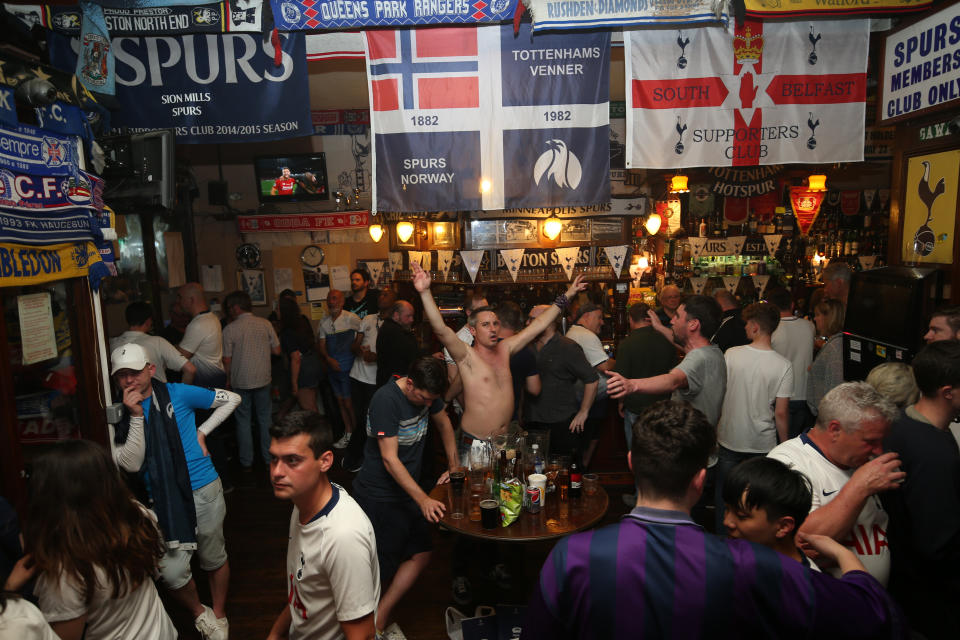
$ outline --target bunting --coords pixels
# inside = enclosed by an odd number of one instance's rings
[[[513,281],[516,283],[524,252],[523,248],[517,249],[501,249],[500,253]]]
[[[485,252],[482,250],[461,250],[460,255],[470,277],[472,282],[476,282],[476,278]]]
[[[580,249],[579,247],[574,246],[572,247],[555,248],[555,252],[568,280],[572,280]]]

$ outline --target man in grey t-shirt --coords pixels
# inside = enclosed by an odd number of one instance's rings
[[[726,388],[726,367],[723,354],[717,346],[710,343],[710,338],[716,331],[720,321],[721,311],[717,301],[701,294],[685,298],[668,328],[662,324],[656,313],[650,312],[652,326],[681,346],[686,355],[682,361],[668,373],[648,378],[628,379],[617,373],[608,373],[608,389],[610,397],[619,398],[632,393],[659,394],[673,392],[673,400],[686,400],[703,413],[714,427],[719,419]]]

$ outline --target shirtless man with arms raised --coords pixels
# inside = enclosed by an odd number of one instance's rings
[[[509,365],[510,356],[524,347],[534,339],[560,315],[562,306],[585,287],[581,276],[576,277],[565,294],[521,331],[503,340],[499,336],[500,325],[495,311],[479,309],[472,314],[470,331],[474,336],[474,344],[470,348],[445,324],[430,291],[431,277],[416,263],[411,263],[413,285],[420,294],[425,314],[438,338],[454,359],[459,369],[464,391],[464,411],[461,422],[461,431],[475,439],[487,439],[506,430],[514,411],[513,388]]]

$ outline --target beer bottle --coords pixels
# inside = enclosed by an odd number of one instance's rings
[[[570,473],[570,497],[574,500],[579,499],[581,495],[582,481],[582,468],[579,451],[575,449],[571,460]]]

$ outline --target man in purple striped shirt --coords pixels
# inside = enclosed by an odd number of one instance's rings
[[[807,536],[801,539],[821,556],[838,563],[844,575],[839,579],[815,572],[771,549],[742,540],[724,540],[706,533],[688,514],[702,493],[707,460],[716,446],[715,430],[701,413],[686,402],[661,401],[646,411],[634,425],[630,462],[638,489],[637,507],[619,523],[562,539],[546,560],[523,627],[523,640],[574,638],[582,639],[637,638],[806,638],[810,637],[905,638],[902,616],[881,585],[867,573],[852,552],[825,536]]]

